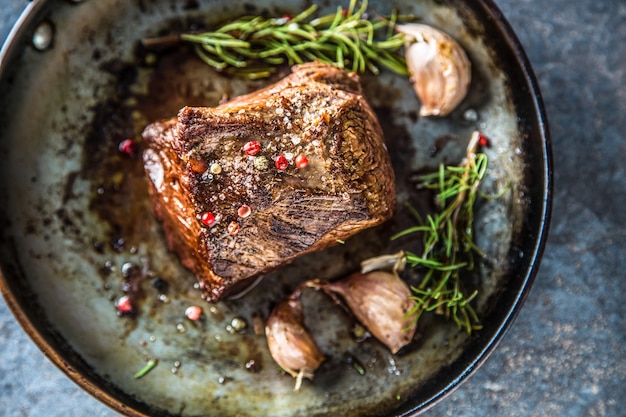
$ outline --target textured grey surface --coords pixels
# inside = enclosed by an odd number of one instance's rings
[[[449,397],[425,414],[431,416],[624,416],[622,400],[626,395],[626,238],[626,30],[626,3],[622,0],[497,0],[498,4],[516,32],[532,63],[542,92],[551,127],[555,162],[555,186],[552,228],[543,261],[533,289],[516,321],[496,351],[472,377]],[[4,301],[0,299],[0,416],[114,416],[118,415],[80,389],[43,356],[13,318]],[[27,1],[0,1],[0,40],[5,38]]]

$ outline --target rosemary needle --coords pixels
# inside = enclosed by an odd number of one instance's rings
[[[234,75],[255,79],[267,77],[274,72],[277,65],[285,64],[292,65],[315,60],[362,73],[368,70],[376,74],[380,71],[379,67],[385,67],[401,75],[408,75],[405,59],[398,52],[404,44],[403,34],[394,33],[393,27],[398,19],[410,19],[393,13],[389,20],[378,18],[372,21],[366,13],[368,2],[363,0],[357,8],[357,0],[351,0],[347,9],[338,7],[335,13],[310,19],[317,10],[317,5],[313,5],[294,17],[285,16],[280,18],[242,17],[211,31],[195,34],[181,34],[179,40],[194,44],[197,55],[206,63],[218,71],[225,71]]]

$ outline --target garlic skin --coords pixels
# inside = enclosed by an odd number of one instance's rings
[[[406,256],[403,250],[396,253],[377,256],[363,260],[360,264],[361,268],[361,273],[364,274],[377,270],[389,270],[395,273],[403,271],[406,265]]]
[[[407,65],[413,84],[414,89],[421,102],[419,116],[445,116],[455,109],[466,96],[471,80],[471,64],[463,48],[449,35],[428,25],[411,23],[396,25],[396,30],[404,34],[406,39],[405,54]]]
[[[331,296],[338,294],[360,323],[364,325],[374,337],[388,347],[391,353],[395,354],[404,346],[411,342],[415,334],[417,325],[413,317],[406,314],[416,306],[416,302],[410,298],[410,290],[404,281],[396,274],[383,271],[375,271],[364,274],[355,273],[344,279],[328,283],[317,283],[316,285]]]
[[[314,372],[325,359],[316,343],[304,325],[304,317],[300,297],[303,288],[299,288],[292,294],[275,307],[266,323],[265,331],[270,354],[280,367],[293,377],[297,378],[294,391],[299,390],[303,378],[313,379]]]

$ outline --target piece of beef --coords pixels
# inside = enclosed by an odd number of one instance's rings
[[[363,95],[358,76],[328,65],[313,63],[293,67],[292,74],[273,85],[253,93],[236,98],[215,108],[182,108],[177,118],[152,124],[145,129],[143,136],[149,147],[143,155],[155,214],[162,222],[169,246],[179,255],[183,263],[197,275],[205,299],[214,301],[239,288],[247,279],[272,270],[301,255],[326,248],[363,230],[388,220],[392,215],[395,202],[394,176],[378,120]],[[254,141],[261,145],[258,154],[254,154]]]

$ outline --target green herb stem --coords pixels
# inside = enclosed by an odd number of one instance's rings
[[[479,187],[487,172],[488,160],[486,154],[478,152],[480,133],[474,131],[468,144],[465,161],[461,165],[455,166],[440,165],[437,171],[420,177],[422,187],[434,191],[438,210],[434,213],[428,214],[424,221],[414,208],[409,207],[418,222],[417,226],[410,227],[394,235],[391,239],[398,239],[417,233],[421,234],[423,246],[422,255],[406,252],[406,262],[411,266],[425,271],[419,285],[411,287],[416,306],[407,316],[415,315],[417,321],[424,312],[434,311],[452,319],[460,327],[470,333],[480,327],[480,322],[470,302],[476,297],[478,291],[468,292],[462,280],[466,273],[474,268],[474,255],[484,256],[473,240],[474,205],[478,194]]]
[[[217,70],[248,78],[265,78],[275,71],[274,66],[285,63],[292,65],[315,60],[362,73],[368,70],[376,74],[381,66],[402,75],[408,75],[405,59],[399,52],[404,44],[404,35],[393,32],[397,20],[411,20],[412,16],[399,16],[395,11],[389,19],[379,18],[371,19],[367,14],[368,1],[364,0],[357,6],[357,0],[351,0],[347,9],[339,7],[335,13],[310,19],[317,10],[317,6],[313,5],[294,17],[273,18],[253,17],[241,17],[214,30],[202,33],[180,35],[181,40],[195,45],[195,51],[203,61]]]
[[[146,364],[144,367],[134,374],[134,379],[139,379],[143,377],[153,369],[155,368],[158,363],[159,362],[155,359],[150,359]]]

